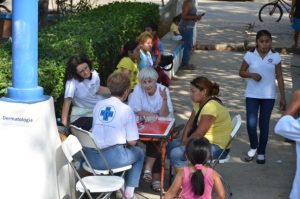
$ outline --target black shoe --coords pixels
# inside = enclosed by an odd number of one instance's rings
[[[261,159],[256,159],[256,163],[259,164],[265,164],[266,160],[265,159],[259,160]]]
[[[245,155],[244,160],[245,162],[249,162],[253,160],[254,158],[254,156],[250,157],[252,156]]]

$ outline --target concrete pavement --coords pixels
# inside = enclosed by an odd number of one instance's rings
[[[231,187],[234,199],[287,199],[290,192],[295,170],[295,148],[294,144],[284,142],[283,138],[274,134],[274,126],[281,114],[278,108],[278,102],[277,100],[272,114],[270,126],[270,134],[266,157],[267,161],[265,165],[259,165],[254,162],[248,163],[244,163],[241,159],[249,148],[249,143],[245,123],[245,105],[244,100],[245,80],[239,77],[238,73],[241,62],[246,49],[255,45],[255,35],[256,31],[262,28],[268,29],[273,35],[273,46],[281,52],[282,59],[283,73],[285,81],[285,90],[287,101],[289,101],[292,91],[293,83],[291,73],[291,63],[298,55],[291,54],[292,36],[292,32],[286,13],[280,23],[272,23],[264,24],[258,21],[257,13],[259,9],[266,1],[242,2],[208,1],[208,0],[198,2],[198,12],[207,12],[203,19],[197,25],[197,37],[198,47],[203,50],[195,51],[190,61],[196,66],[196,70],[179,70],[176,74],[176,81],[173,80],[170,88],[176,117],[176,123],[185,123],[190,115],[192,107],[192,103],[189,96],[189,82],[197,76],[202,75],[216,82],[220,85],[220,96],[224,103],[229,108],[232,117],[236,114],[241,114],[243,121],[237,139],[232,143],[231,158],[228,163],[218,165],[217,169]],[[148,185],[142,182],[139,191],[145,196],[152,199],[159,198],[158,194],[153,193]],[[137,198],[144,198],[141,195]],[[295,77],[299,80],[299,75]]]

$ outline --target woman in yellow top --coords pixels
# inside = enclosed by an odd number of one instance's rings
[[[191,81],[191,85],[190,89],[191,93],[191,98],[194,103],[194,107],[190,117],[183,131],[182,139],[175,140],[169,143],[168,142],[167,151],[172,165],[178,168],[186,166],[186,161],[184,148],[188,141],[192,138],[202,137],[206,137],[210,141],[212,149],[212,155],[213,159],[218,158],[222,151],[225,147],[230,138],[230,134],[232,129],[231,119],[228,110],[216,96],[219,94],[219,85],[210,81],[210,80],[205,77],[198,77]],[[224,154],[223,152],[222,158],[226,157],[229,151],[229,148]]]
[[[135,88],[134,87],[138,82],[138,64],[137,66],[138,59],[140,55],[140,47],[138,42],[136,41],[128,41],[124,46],[121,53],[117,59],[117,63],[116,70],[121,72],[129,76],[131,85],[131,89]]]

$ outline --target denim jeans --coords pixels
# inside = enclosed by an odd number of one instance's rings
[[[259,154],[264,155],[265,153],[267,142],[268,142],[269,126],[270,117],[272,112],[273,106],[274,108],[275,99],[266,99],[248,98],[247,96],[246,101],[246,106],[247,128],[250,144],[251,149],[257,149],[257,154]],[[259,138],[258,140],[257,129],[257,122],[259,119],[259,127],[260,133]]]
[[[170,160],[172,166],[179,167],[183,167],[187,165],[187,160],[185,156],[185,146],[181,145],[181,139],[174,139],[173,141],[168,143],[167,148],[167,156]],[[211,146],[212,155],[212,159],[217,159],[221,153],[224,150],[217,145],[213,144]],[[229,150],[224,152],[221,158],[222,159],[226,157],[229,151]]]
[[[184,50],[183,49],[182,65],[186,65],[189,64],[191,54],[193,43],[193,28],[182,28],[179,30],[183,38],[183,42],[184,42],[183,46]]]
[[[111,168],[115,168],[124,166],[132,164],[132,168],[130,170],[126,171],[126,179],[125,177],[126,186],[137,187],[138,187],[141,173],[142,171],[144,159],[144,153],[142,149],[140,147],[134,146],[127,147],[123,145],[117,145],[106,150],[102,150],[102,152],[107,161]],[[84,148],[84,152],[86,155],[93,168],[98,169],[107,169],[104,163],[100,158],[99,155],[95,149],[88,148]]]

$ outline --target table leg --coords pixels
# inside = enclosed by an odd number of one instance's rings
[[[165,167],[166,151],[166,145],[167,141],[165,140],[162,141],[161,152],[161,161],[162,165],[161,166],[161,188],[160,199],[162,199],[164,191],[164,183]]]

